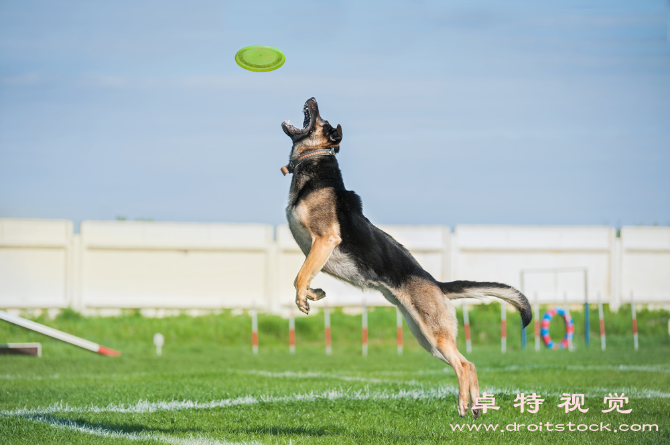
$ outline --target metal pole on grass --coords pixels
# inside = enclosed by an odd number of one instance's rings
[[[604,351],[606,348],[606,339],[605,332],[604,315],[602,301],[601,294],[602,293],[598,292],[598,301],[599,323],[600,327],[601,349]]]
[[[524,349],[526,348],[527,338],[527,334],[526,329],[522,324],[521,329],[521,348]],[[520,276],[520,286],[521,292],[525,295],[524,271],[521,271]]]
[[[293,307],[290,308],[289,321],[289,349],[291,354],[295,354],[295,324],[294,311]]]
[[[584,291],[585,301],[584,305],[585,329],[585,342],[587,346],[590,344],[590,321],[588,293],[588,285],[587,281],[588,277],[587,270],[585,267],[584,272]]]
[[[326,344],[325,350],[327,355],[330,355],[332,353],[331,342],[331,333],[330,318],[329,307],[327,302],[324,307],[324,315],[325,337],[325,346]]]
[[[501,352],[505,354],[507,347],[507,336],[506,315],[507,317],[506,310],[506,304],[503,300],[501,303]]]
[[[634,344],[634,348],[637,352],[638,348],[638,333],[637,324],[636,313],[634,297],[634,293],[631,289],[631,299],[632,321],[633,326]]]
[[[252,325],[252,350],[253,354],[258,354],[258,329],[257,312],[255,304],[254,304],[251,311]]]
[[[362,355],[367,357],[368,351],[368,320],[367,305],[365,299],[363,299],[362,325]]]
[[[566,324],[566,333],[567,331],[568,325],[571,318],[570,309],[569,311],[568,295],[567,291],[564,291],[564,297],[565,311],[566,319],[568,322]],[[566,334],[568,339],[568,348],[570,351],[574,350],[573,341],[573,340],[572,336]]]
[[[403,351],[403,332],[402,315],[399,308],[396,308],[397,318],[396,316],[397,338],[397,349],[398,355],[402,355]]]
[[[535,291],[535,350],[538,351],[540,350],[540,298],[537,294],[537,291]]]
[[[471,336],[468,309],[466,302],[464,301],[462,305],[463,309],[464,328],[466,344],[466,350],[468,353],[472,353],[472,349]]]

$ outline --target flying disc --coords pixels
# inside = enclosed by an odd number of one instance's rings
[[[273,47],[258,45],[253,45],[241,49],[236,53],[235,58],[236,63],[241,67],[247,70],[258,72],[265,72],[277,69],[283,65],[285,61],[285,55],[279,50]]]

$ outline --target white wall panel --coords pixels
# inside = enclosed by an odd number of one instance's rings
[[[629,303],[632,290],[635,294],[635,302],[667,302],[670,298],[670,227],[622,227],[621,232],[622,254],[622,269],[621,280],[622,300]]]
[[[269,252],[274,231],[271,226],[261,225],[134,222],[106,222],[88,221],[81,224],[81,231],[83,267],[81,292],[83,304],[88,307],[128,307],[203,308],[266,306],[269,302],[268,287]]]
[[[73,228],[71,221],[51,220],[0,219],[0,308],[58,308],[68,306],[68,261],[70,241]]]
[[[81,224],[81,234],[74,235],[71,221],[0,219],[0,308],[73,307],[207,308],[260,306],[273,311],[294,303],[293,281],[305,258],[285,225],[278,227],[275,241],[272,226],[256,224],[220,224],[106,221],[86,221]],[[537,293],[542,302],[562,302],[566,291],[571,302],[584,302],[583,268],[587,268],[589,301],[595,302],[598,294],[615,307],[621,302],[629,302],[631,289],[639,303],[670,303],[670,227],[624,227],[618,239],[611,227],[483,226],[461,225],[452,234],[444,226],[381,226],[384,230],[403,244],[436,279],[443,281],[459,279],[501,282],[520,287],[520,270],[536,270],[525,275],[524,288],[530,299]],[[370,305],[387,303],[380,294],[363,291],[320,273],[314,280],[313,286],[325,289],[331,306],[360,304],[364,297]],[[313,303],[318,308],[326,302]]]

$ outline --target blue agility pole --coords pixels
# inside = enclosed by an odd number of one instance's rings
[[[589,309],[588,290],[587,277],[588,279],[587,273],[587,269],[584,269],[584,289],[585,301],[584,305],[585,327],[585,342],[587,346],[590,344],[590,320]]]

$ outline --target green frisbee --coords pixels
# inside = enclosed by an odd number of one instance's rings
[[[273,47],[260,45],[253,45],[241,49],[236,53],[235,58],[236,63],[241,67],[247,70],[258,72],[265,72],[277,69],[283,65],[285,61],[285,55],[279,50]]]

